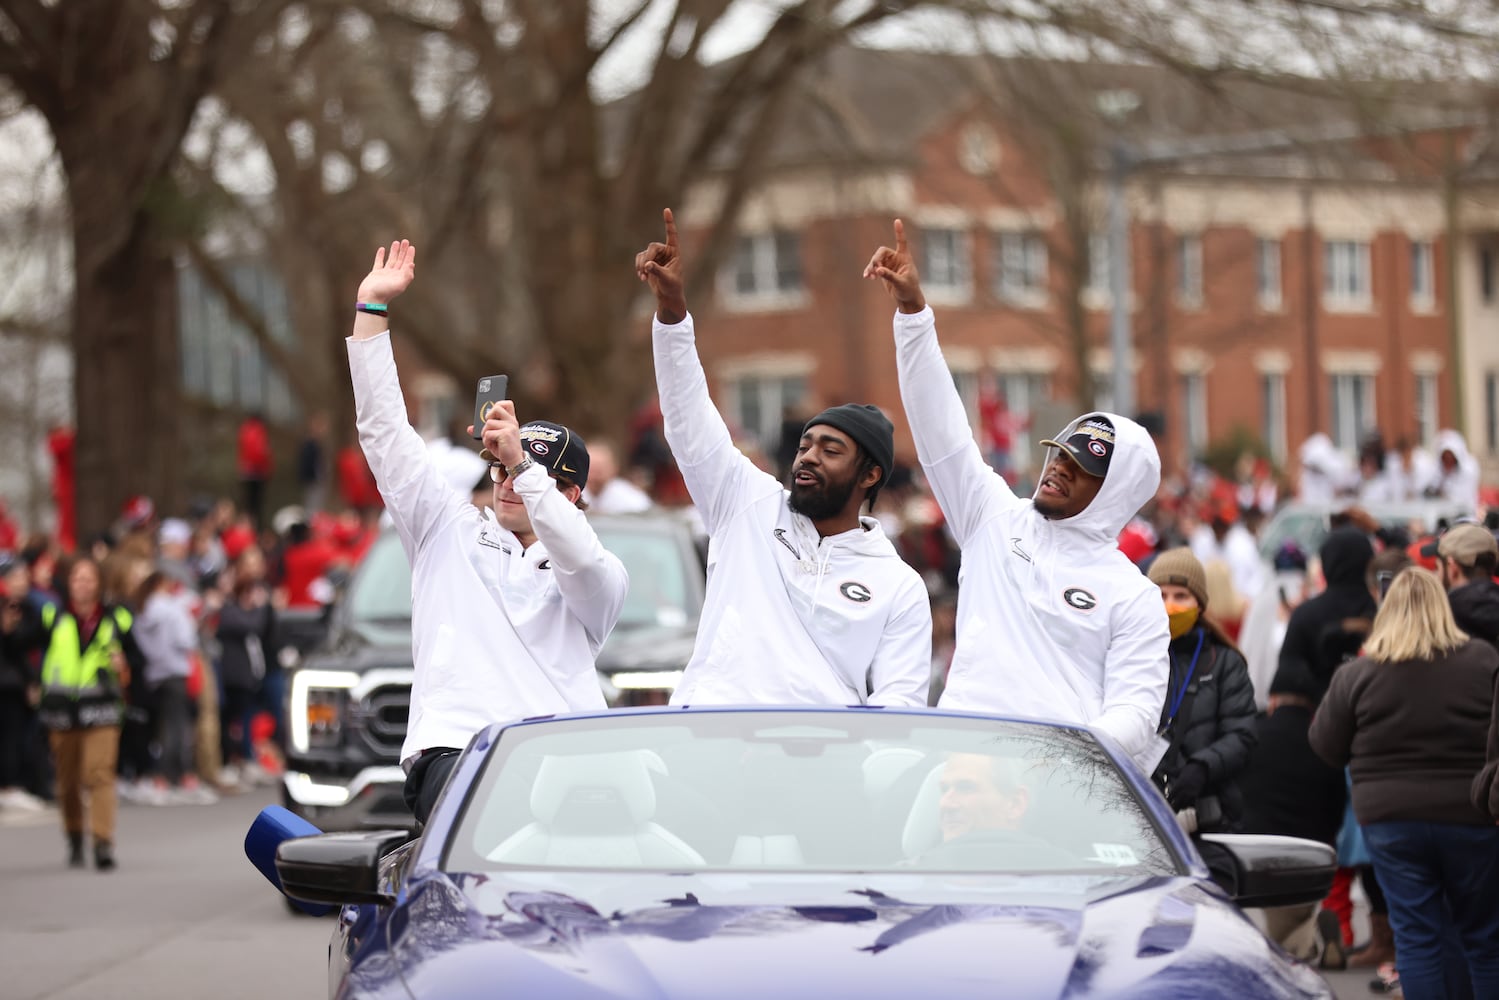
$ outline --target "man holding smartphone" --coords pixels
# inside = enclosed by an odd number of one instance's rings
[[[540,421],[520,425],[508,398],[490,406],[481,431],[494,488],[494,511],[478,508],[445,481],[407,417],[389,338],[388,306],[414,279],[416,247],[402,240],[376,252],[374,267],[360,286],[352,336],[347,340],[360,444],[412,566],[414,680],[402,763],[408,774],[404,797],[419,821],[425,822],[461,750],[473,734],[488,724],[532,716],[606,708],[595,670],[595,657],[620,615],[628,587],[628,576],[618,557],[605,550],[578,504],[589,473],[585,442],[562,425]]]

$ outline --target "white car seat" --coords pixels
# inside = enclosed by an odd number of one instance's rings
[[[589,867],[657,867],[702,866],[705,859],[682,840],[652,821],[657,801],[650,774],[660,764],[658,756],[646,752],[621,752],[548,758],[541,763],[529,799],[534,820],[501,843],[487,857],[500,863]]]

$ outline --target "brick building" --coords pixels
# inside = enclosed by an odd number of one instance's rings
[[[1337,102],[1245,90],[1242,116],[1220,110],[1168,75],[1139,68],[1049,65],[1042,86],[1055,89],[1057,116],[1100,94],[1126,95],[1141,111],[1114,135],[1155,156],[1126,178],[1132,272],[1130,313],[1137,409],[1163,417],[1162,453],[1169,470],[1228,436],[1247,433],[1289,465],[1299,442],[1318,429],[1349,450],[1369,430],[1424,443],[1457,421],[1454,375],[1462,374],[1470,443],[1494,472],[1499,338],[1494,332],[1498,209],[1483,223],[1483,184],[1471,185],[1452,205],[1474,219],[1459,242],[1457,316],[1448,293],[1449,218],[1438,158],[1467,155],[1476,129],[1447,108],[1400,108],[1391,112],[1410,127],[1375,134],[1342,121]],[[1086,175],[1069,200],[1051,180],[1063,173],[1045,120],[1023,119],[992,99],[950,57],[847,49],[835,53],[786,127],[741,215],[739,234],[709,307],[696,295],[700,349],[727,418],[771,451],[785,410],[850,399],[876,402],[897,420],[899,448],[912,457],[897,390],[888,298],[859,275],[874,247],[890,242],[891,218],[902,217],[915,238],[923,281],[955,379],[976,419],[981,385],[992,378],[1016,414],[1029,414],[1036,426],[1016,442],[1013,457],[1021,471],[1035,468],[1034,441],[1074,412],[1085,378],[1099,407],[1110,405],[1109,250],[1102,209],[1109,134],[1097,114],[1083,138]],[[692,226],[716,219],[725,191],[712,182],[693,192],[679,213],[691,252]]]

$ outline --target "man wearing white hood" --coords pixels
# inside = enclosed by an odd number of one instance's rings
[[[880,247],[864,271],[866,279],[880,279],[897,304],[894,325],[900,389],[921,465],[962,551],[955,651],[940,707],[1005,713],[1090,725],[1109,735],[1149,774],[1166,745],[1157,736],[1168,676],[1169,625],[1158,590],[1118,549],[1116,538],[1134,514],[1155,495],[1160,479],[1160,459],[1146,429],[1123,416],[1095,411],[1078,418],[1052,441],[1035,495],[1029,502],[1013,494],[1004,480],[984,463],[937,341],[933,314],[926,304],[900,220],[895,221],[895,249]]]
[[[1446,429],[1438,434],[1436,447],[1439,467],[1425,489],[1426,496],[1442,498],[1460,505],[1469,513],[1477,513],[1480,485],[1480,469],[1477,460],[1469,453],[1464,437],[1457,430]]]

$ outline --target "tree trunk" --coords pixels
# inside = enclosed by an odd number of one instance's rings
[[[160,512],[175,512],[182,508],[178,425],[181,375],[176,328],[175,270],[166,247],[156,239],[144,210],[138,211],[128,239],[115,251],[102,253],[78,205],[97,195],[77,185],[73,188],[76,277],[72,331],[75,365],[77,519],[80,539],[109,527],[128,498],[141,493],[152,498]]]

